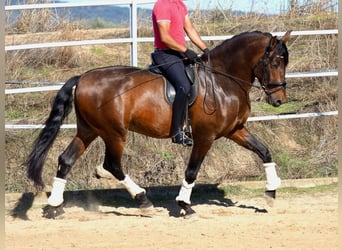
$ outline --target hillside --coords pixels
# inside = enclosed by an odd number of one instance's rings
[[[102,6],[93,6],[65,8],[55,8],[55,15],[66,19],[71,22],[78,21],[87,22],[102,21],[110,23],[117,26],[125,26],[129,25],[130,19],[130,9],[128,5],[106,5]],[[151,6],[148,8],[143,8],[139,7],[137,10],[137,14],[139,19],[146,20],[150,19],[152,10],[151,11]],[[10,16],[8,19],[8,23],[15,23],[20,15],[22,11],[12,11]],[[7,0],[5,5],[27,4],[27,1],[21,0]],[[239,11],[233,11],[233,15],[245,15],[246,13]],[[210,11],[206,10],[201,10],[202,14],[206,15]],[[46,3],[46,0],[37,0],[34,2],[41,3]],[[63,3],[68,1],[59,0],[50,2]],[[195,11],[189,11],[192,13]]]
[[[107,22],[110,22],[117,25],[129,24],[130,10],[129,6],[118,6],[115,5],[111,6],[91,6],[83,7],[61,8],[55,8],[55,15],[59,17],[63,17],[67,19],[71,22],[73,21],[88,20],[86,21],[96,20],[100,19]],[[22,11],[12,11],[9,19],[8,19],[10,23],[15,23],[20,15]],[[144,18],[151,16],[151,10],[146,9],[138,8],[138,15]],[[6,5],[24,4],[28,2],[26,1],[13,0],[6,2]],[[67,1],[59,1],[57,0],[56,3],[62,3]],[[42,3],[47,1],[43,0]]]

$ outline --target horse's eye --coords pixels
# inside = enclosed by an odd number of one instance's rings
[[[272,62],[271,65],[271,67],[275,68],[279,65],[275,62]]]

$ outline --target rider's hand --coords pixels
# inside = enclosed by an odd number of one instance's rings
[[[194,50],[187,49],[184,53],[186,58],[188,58],[188,60],[192,63],[194,63],[199,60],[199,58],[196,52],[192,51]]]
[[[208,55],[210,52],[211,51],[207,48],[206,47],[203,51],[203,55]]]

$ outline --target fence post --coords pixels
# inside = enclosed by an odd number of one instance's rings
[[[5,97],[4,93],[5,87],[3,83],[5,79],[5,50],[3,49],[5,45],[5,13],[4,9],[5,1],[0,1],[0,14],[1,18],[0,23],[0,45],[1,49],[0,54],[0,70],[1,68],[0,77],[0,84],[1,82],[0,91],[1,100],[0,107],[0,111],[1,119],[0,124],[1,128],[0,133],[0,158],[5,160],[5,130],[3,129],[5,124]],[[0,189],[5,191],[5,167],[1,167],[0,172]],[[0,237],[0,249],[5,249],[5,235],[1,230]],[[3,205],[5,201],[4,191],[0,196],[0,201]],[[5,218],[5,209],[2,208],[0,211],[1,218]],[[6,224],[2,221],[1,226],[2,230]]]
[[[138,51],[137,46],[138,48],[137,35],[137,0],[132,0],[132,2],[130,6],[131,10],[130,27],[130,36],[132,40],[131,45],[131,65],[134,66],[138,66]]]

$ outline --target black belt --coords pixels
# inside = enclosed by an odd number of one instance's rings
[[[176,50],[168,49],[169,48],[165,49],[155,48],[154,50],[157,51],[174,51]]]

